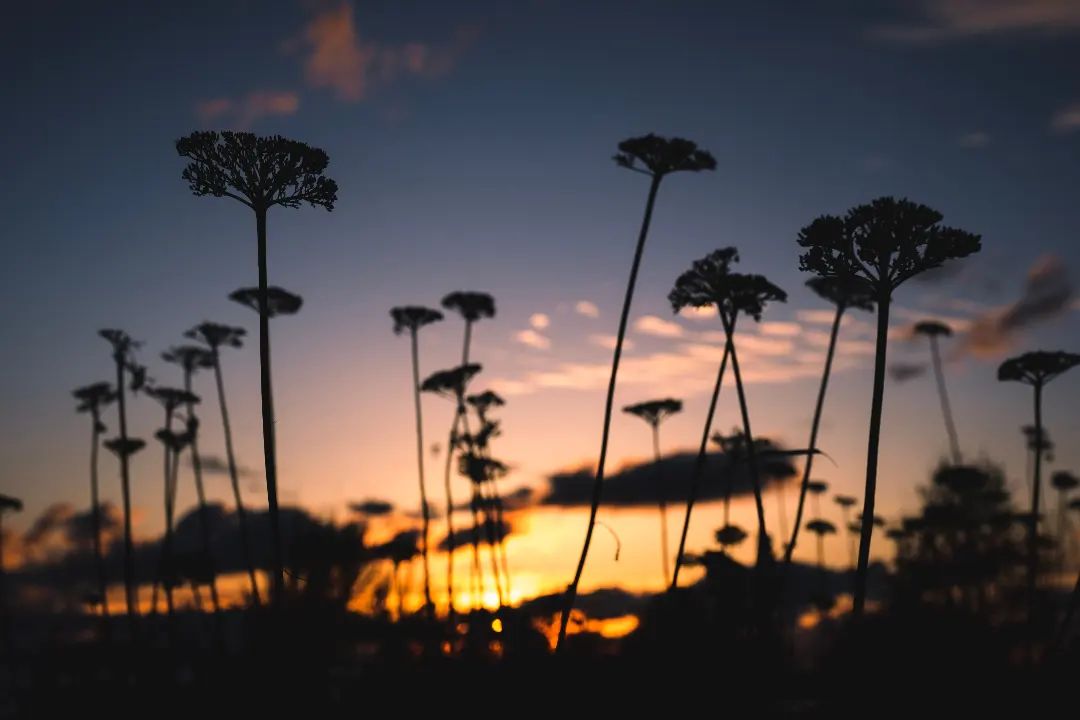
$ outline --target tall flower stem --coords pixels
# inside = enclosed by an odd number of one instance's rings
[[[417,327],[412,327],[410,333],[416,432],[418,472],[422,515],[422,542],[421,547],[423,560],[425,609],[429,619],[434,619],[435,607],[431,596],[429,554],[429,540],[430,512],[426,494],[426,488],[424,476],[422,409],[420,390],[418,336]]]
[[[454,506],[452,496],[452,464],[457,442],[458,431],[465,414],[464,395],[463,390],[457,396],[454,416],[449,434],[446,450],[446,457],[444,477],[444,488],[447,506],[446,513],[448,547],[447,574],[448,616],[452,620],[455,614],[454,597],[454,555],[456,547],[456,540],[453,524],[453,518]],[[471,330],[472,322],[466,318],[464,334],[462,358],[462,366],[468,365],[471,337]]]
[[[102,611],[103,629],[106,639],[110,631],[107,591],[107,585],[102,544],[98,468],[98,460],[100,441],[101,428],[100,412],[95,405],[91,410],[91,418],[93,425],[90,461],[91,497],[91,516],[95,565]]]
[[[865,606],[868,563],[873,527],[879,446],[882,418],[891,292],[882,292],[877,299],[877,321],[875,361],[867,456],[867,467],[864,494],[864,506],[860,521],[860,539],[854,591],[853,616],[857,620],[862,618]]]
[[[1042,414],[1042,394],[1043,386],[1041,382],[1036,382],[1034,386],[1034,412],[1036,429],[1031,511],[1028,520],[1028,549],[1026,586],[1028,622],[1029,628],[1034,622],[1038,565],[1038,519],[1040,508],[1041,472],[1043,449]]]
[[[662,575],[665,583],[669,575],[668,534],[666,512],[666,500],[662,486],[659,495],[659,504],[661,535]],[[659,440],[659,424],[654,424],[652,428],[652,435],[654,458],[658,476],[662,473],[661,466],[661,454]]]
[[[679,574],[683,561],[690,519],[706,464],[708,444],[716,408],[731,349],[730,339],[725,342],[725,347],[709,404],[698,454],[695,461],[680,539],[670,586],[668,590],[674,590],[678,585]]]
[[[809,437],[808,452],[804,465],[799,497],[791,538],[785,550],[784,561],[786,575],[791,563],[801,525],[815,453],[819,429],[840,327],[845,306],[838,302],[831,330],[822,377],[819,388]]]
[[[642,222],[628,281],[620,318],[606,398],[600,452],[592,493],[589,518],[582,550],[573,579],[568,588],[560,622],[556,651],[562,646],[586,561],[601,500],[614,396],[618,371],[632,299],[651,220],[656,197],[663,176],[654,174],[651,181]]]
[[[268,291],[266,207],[254,207],[257,229],[259,290],[259,336],[261,404],[264,459],[271,538],[272,560],[271,599],[275,606],[281,607],[284,592],[283,557],[283,545],[281,535],[278,499],[275,430],[271,369]]]
[[[126,609],[133,641],[137,635],[137,601],[135,593],[134,552],[132,526],[132,514],[130,490],[130,470],[128,453],[125,451],[120,453],[122,493],[124,516],[124,576]],[[120,437],[123,445],[128,441],[127,429],[124,358],[118,355],[116,359],[116,383]]]
[[[239,477],[233,444],[230,419],[226,399],[219,349],[215,345],[212,349],[213,366],[217,393],[222,422],[229,475],[236,508],[237,517],[241,538],[243,557],[249,580],[252,599],[256,606],[261,605],[260,593],[254,565],[245,507],[242,500],[239,481]]]

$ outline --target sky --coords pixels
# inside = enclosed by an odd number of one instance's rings
[[[918,508],[917,490],[947,449],[924,344],[909,339],[910,323],[931,316],[949,322],[956,334],[945,345],[946,369],[964,455],[1001,462],[1014,489],[1024,491],[1025,454],[1019,426],[1031,421],[1028,388],[996,383],[995,368],[1008,355],[1034,348],[1076,350],[1080,318],[1069,273],[1080,263],[1080,161],[1080,6],[1070,0],[964,0],[777,2],[313,2],[78,3],[46,0],[7,7],[0,32],[0,148],[10,175],[0,199],[5,311],[0,317],[0,492],[24,498],[26,509],[11,525],[23,529],[53,502],[88,506],[89,419],[74,412],[72,388],[110,377],[110,357],[97,329],[118,326],[145,343],[140,355],[160,383],[179,383],[178,373],[157,356],[204,318],[257,329],[253,313],[225,299],[231,290],[256,283],[254,218],[235,201],[191,196],[173,142],[196,129],[235,129],[290,136],[326,150],[340,191],[334,211],[274,209],[269,220],[270,279],[305,297],[302,313],[272,323],[281,498],[321,517],[346,521],[349,502],[380,497],[408,509],[417,501],[408,340],[391,334],[390,306],[437,303],[453,289],[491,292],[499,313],[475,327],[473,356],[485,367],[475,387],[493,387],[507,398],[495,452],[513,468],[503,487],[545,489],[549,475],[596,463],[610,351],[648,182],[610,160],[620,139],[649,132],[692,138],[717,157],[716,172],[671,176],[661,189],[633,305],[616,406],[667,395],[684,399],[685,409],[662,427],[665,453],[696,447],[721,345],[715,316],[673,316],[665,298],[677,274],[717,246],[738,246],[742,271],[764,273],[791,297],[738,331],[755,433],[793,448],[806,445],[830,309],[803,287],[795,237],[810,220],[883,195],[906,196],[942,211],[946,223],[982,235],[981,253],[896,291],[889,362],[919,376],[887,383],[878,508],[891,521]],[[815,465],[834,490],[861,498],[873,354],[873,316],[852,311],[845,325],[819,444],[831,457]],[[534,509],[518,517],[509,550],[525,593],[556,590],[570,581],[585,526],[585,510]],[[596,538],[583,585],[656,589],[660,583],[655,510],[603,508],[600,516],[622,541],[619,559],[607,534]],[[250,344],[224,358],[247,503],[262,504],[257,351]],[[1052,469],[1080,467],[1077,373],[1055,381],[1045,419],[1058,448]],[[139,533],[160,530],[159,447],[150,447],[134,463]],[[453,365],[459,358],[462,322],[449,318],[421,333],[422,374]],[[647,426],[619,412],[613,422],[609,468],[637,462],[650,452]],[[424,403],[426,444],[445,443],[451,403],[431,396]],[[713,502],[695,512],[689,547],[711,548],[720,508]],[[149,439],[160,422],[159,409],[141,397],[133,402],[133,431]],[[208,403],[203,422],[205,454],[222,455],[216,407]],[[740,422],[733,392],[724,387],[715,427],[726,432]],[[118,498],[115,461],[105,456],[102,467],[105,498]],[[210,496],[228,499],[227,477],[213,476]],[[733,511],[747,528],[754,509],[743,497]],[[829,544],[829,563],[847,562],[840,540]],[[428,481],[441,487],[440,462],[430,457]],[[189,478],[181,489],[181,504],[194,502]],[[886,558],[889,544],[881,537],[873,553]]]

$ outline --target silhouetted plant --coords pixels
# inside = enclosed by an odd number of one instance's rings
[[[494,502],[485,498],[483,488],[494,483],[498,478],[503,477],[508,473],[509,468],[502,462],[483,455],[480,447],[474,441],[468,441],[459,459],[459,472],[471,481],[473,488],[471,507],[474,525],[472,535],[474,550],[474,561],[479,567],[479,556],[478,551],[481,527],[485,533],[489,551],[493,578],[500,608],[504,605],[505,600],[500,582],[500,572],[496,555],[496,547],[502,536],[502,526],[496,527],[490,511],[494,506]],[[481,525],[481,513],[484,517]],[[483,588],[481,579],[481,593]]]
[[[453,455],[459,443],[458,424],[464,420],[464,399],[468,382],[483,369],[479,364],[465,363],[453,369],[437,371],[424,380],[420,387],[421,391],[435,393],[455,402],[455,418],[452,424],[450,436],[446,450],[447,458],[446,462],[445,485],[447,504],[448,572],[447,577],[448,611],[451,620],[455,613],[453,575],[454,553],[456,549],[456,541],[452,518],[454,510],[450,480]],[[466,342],[463,356],[467,358],[471,321],[467,316],[466,321]],[[474,545],[474,553],[478,551]]]
[[[443,315],[439,311],[419,306],[392,307],[390,313],[394,323],[393,329],[396,336],[407,330],[410,336],[417,450],[418,473],[423,524],[421,539],[421,550],[423,562],[425,609],[430,618],[434,618],[435,607],[431,595],[429,557],[429,536],[430,516],[424,476],[422,413],[420,393],[418,334],[420,328],[443,319]]]
[[[845,528],[850,528],[851,522],[849,515],[849,511],[857,502],[856,498],[844,495],[838,495],[834,497],[834,502],[841,508],[843,524]],[[854,539],[856,534],[848,532],[849,542],[849,554],[850,564],[853,570],[856,563]]]
[[[763,545],[768,541],[757,455],[734,337],[735,324],[738,314],[746,314],[758,322],[768,302],[786,302],[786,293],[761,275],[730,273],[730,264],[738,259],[737,249],[728,247],[717,250],[694,262],[692,267],[678,278],[668,298],[674,312],[690,307],[697,308],[715,306],[725,331],[727,352],[730,358],[735,381],[743,427],[743,433],[758,519],[759,560],[762,556]]]
[[[501,574],[505,583],[505,596],[508,603],[512,597],[511,579],[504,532],[493,533],[493,528],[504,528],[503,503],[497,481],[506,473],[495,473],[488,478],[487,487],[490,494],[484,504],[489,535],[496,535],[497,547],[500,556]],[[492,390],[486,391],[466,397],[466,401],[476,412],[481,427],[472,438],[478,452],[485,457],[490,457],[490,439],[500,434],[500,423],[489,415],[492,409],[505,406],[505,400]],[[495,514],[492,518],[492,508]]]
[[[824,559],[825,555],[824,548],[824,536],[830,534],[836,534],[836,528],[834,524],[818,517],[807,522],[806,526],[808,530],[817,536],[817,561],[819,569],[824,570]]]
[[[815,277],[806,282],[807,286],[820,297],[832,303],[836,309],[832,323],[826,356],[811,426],[808,448],[815,451],[823,411],[825,398],[841,325],[845,311],[852,308],[873,312],[874,304],[868,284],[837,277]],[[784,551],[785,572],[789,568],[797,541],[815,454],[810,451],[804,464],[795,519],[791,537]]]
[[[1035,447],[1031,510],[1028,522],[1028,547],[1027,602],[1029,623],[1033,621],[1038,564],[1038,525],[1040,505],[1041,468],[1044,434],[1042,424],[1042,395],[1045,385],[1063,373],[1080,363],[1080,355],[1059,351],[1054,352],[1034,351],[1007,360],[998,368],[998,381],[1017,381],[1030,385],[1034,392]]]
[[[717,541],[725,550],[731,546],[735,546],[742,543],[747,537],[747,533],[739,526],[732,524],[726,524],[715,532],[715,537]]]
[[[873,516],[876,493],[877,463],[882,414],[890,308],[893,293],[902,283],[927,270],[938,267],[950,259],[961,258],[979,251],[980,236],[941,225],[942,215],[931,208],[908,201],[885,197],[850,209],[843,218],[835,216],[822,216],[800,231],[797,243],[807,251],[800,256],[800,268],[823,277],[836,277],[848,282],[866,284],[877,306],[877,325],[874,381],[870,417],[863,516]],[[865,606],[866,576],[873,524],[864,522],[861,534],[854,592],[854,617],[861,618]]]
[[[648,176],[650,184],[622,308],[613,354],[611,370],[606,398],[600,450],[590,506],[590,515],[582,550],[573,580],[568,587],[565,607],[562,612],[556,650],[562,644],[576,597],[579,582],[585,565],[601,499],[615,388],[629,314],[645,244],[658,191],[663,180],[667,175],[678,172],[714,171],[717,163],[711,154],[698,148],[696,143],[680,138],[666,138],[651,134],[627,139],[621,142],[613,159],[621,167]]]
[[[137,603],[135,594],[136,582],[134,575],[134,549],[132,531],[132,515],[130,489],[130,458],[145,446],[144,440],[129,437],[127,432],[126,389],[137,392],[143,388],[147,379],[145,368],[134,361],[134,351],[140,345],[123,331],[115,329],[103,329],[98,334],[110,344],[116,371],[116,387],[119,425],[119,436],[105,442],[105,447],[118,456],[120,461],[124,520],[124,575],[126,608],[133,640],[136,632]],[[130,386],[126,385],[130,374]]]
[[[73,395],[78,402],[77,412],[90,414],[91,424],[90,478],[91,502],[91,528],[97,586],[97,591],[101,600],[102,615],[104,620],[103,627],[107,634],[109,612],[107,598],[107,580],[102,546],[98,470],[98,455],[102,435],[107,429],[101,419],[101,410],[116,400],[116,393],[109,382],[99,382],[74,390]]]
[[[950,327],[938,321],[929,320],[917,323],[914,327],[915,334],[927,337],[929,341],[933,366],[943,415],[948,436],[953,463],[959,465],[962,461],[958,438],[947,391],[941,359],[939,345],[939,337],[951,337],[952,331]]]
[[[1067,531],[1067,522],[1068,494],[1080,485],[1080,480],[1073,473],[1066,471],[1057,471],[1051,477],[1051,484],[1058,492],[1058,508],[1059,512],[1058,529],[1059,540],[1064,548]]]
[[[202,460],[199,452],[198,437],[199,420],[195,412],[195,406],[200,400],[192,391],[194,374],[201,369],[213,369],[214,361],[211,352],[201,346],[185,345],[171,348],[160,356],[165,361],[178,365],[182,370],[185,393],[184,402],[189,447],[191,451],[191,461],[196,489],[198,508],[198,523],[203,555],[213,609],[216,616],[220,611],[220,601],[216,584],[216,578],[210,533],[210,524],[202,473]]]
[[[232,439],[231,427],[226,400],[223,376],[220,359],[220,349],[224,347],[241,348],[246,329],[208,322],[204,322],[185,333],[186,337],[202,341],[208,349],[215,376],[216,387],[223,428],[227,463],[235,504],[242,546],[243,557],[249,580],[252,599],[256,605],[261,605],[261,600],[252,553],[246,514],[240,490],[239,475]]]
[[[0,630],[3,634],[3,642],[4,656],[9,656],[13,651],[11,632],[12,620],[8,600],[8,593],[4,556],[3,540],[4,536],[3,525],[3,516],[9,512],[21,512],[23,508],[22,500],[6,495],[0,494],[0,626]],[[5,657],[5,661],[10,662],[10,657]]]
[[[658,484],[663,484],[659,438],[659,425],[665,418],[682,411],[682,401],[670,398],[633,404],[624,408],[624,412],[634,415],[642,419],[650,426],[652,433],[653,452]],[[667,534],[665,490],[661,487],[658,491],[660,516],[662,567],[664,582],[669,576],[669,556],[667,542]]]
[[[163,466],[163,484],[165,527],[159,568],[160,582],[164,590],[167,612],[170,618],[174,615],[174,606],[172,588],[175,584],[174,527],[176,490],[179,455],[190,439],[186,432],[173,432],[173,423],[177,410],[186,404],[190,395],[193,400],[198,400],[188,391],[176,388],[153,386],[146,389],[147,395],[158,401],[163,407],[165,415],[163,427],[154,435],[162,443],[164,459]],[[155,579],[151,604],[152,611],[156,613],[158,579]]]
[[[273,566],[272,595],[275,603],[279,602],[284,580],[278,505],[274,418],[270,369],[269,320],[271,313],[267,260],[267,213],[274,206],[297,208],[304,203],[332,211],[337,195],[337,183],[323,175],[329,160],[325,151],[280,136],[258,137],[250,133],[226,132],[197,132],[176,141],[178,155],[190,160],[181,175],[196,196],[228,197],[245,205],[255,213],[259,280],[256,307],[259,314],[260,358],[264,458],[271,529]]]

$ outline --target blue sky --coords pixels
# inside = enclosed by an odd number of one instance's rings
[[[802,310],[823,308],[803,289],[794,237],[809,220],[885,194],[908,196],[943,211],[947,223],[983,234],[984,250],[955,273],[899,291],[897,328],[923,314],[949,316],[961,331],[1019,300],[1030,268],[1042,268],[1071,294],[1068,270],[1080,264],[1080,161],[1080,10],[1070,0],[923,0],[919,2],[300,2],[84,3],[46,1],[7,9],[0,45],[0,148],[11,173],[0,199],[5,257],[0,443],[5,491],[26,497],[30,517],[55,498],[81,502],[86,423],[72,412],[69,389],[108,376],[108,355],[95,330],[118,325],[144,341],[150,361],[194,322],[213,318],[254,328],[254,316],[224,300],[229,290],[255,282],[253,218],[234,202],[192,197],[181,180],[174,139],[195,129],[235,127],[296,137],[327,150],[341,191],[335,212],[276,210],[270,221],[270,277],[307,300],[302,316],[274,323],[284,496],[326,511],[362,495],[412,499],[406,345],[391,335],[387,309],[399,303],[434,303],[451,289],[486,289],[499,300],[499,317],[478,327],[478,351],[495,386],[517,391],[506,411],[505,452],[526,484],[595,455],[602,398],[595,374],[609,362],[602,336],[612,334],[646,186],[639,176],[617,169],[609,158],[621,138],[650,131],[693,138],[718,158],[716,173],[665,180],[633,312],[672,321],[665,299],[673,279],[694,259],[723,244],[741,248],[744,269],[765,274],[792,293],[790,305],[769,311],[767,321],[799,323],[800,339],[790,353],[756,355],[763,368],[814,348]],[[1072,299],[976,358],[956,356],[949,366],[963,441],[1022,471],[1018,413],[1028,412],[1023,388],[997,386],[992,371],[1004,354],[1038,345],[1077,349],[1077,314]],[[620,400],[664,393],[686,371],[687,414],[671,426],[673,446],[693,445],[711,361],[689,362],[649,382],[667,352],[684,360],[710,341],[708,321],[679,319],[666,338],[635,324],[629,358],[640,362]],[[942,450],[932,386],[925,380],[888,387],[884,465],[895,468],[919,448],[916,476],[881,489],[892,507],[913,503],[913,489]],[[858,495],[870,358],[856,350],[831,399],[838,484]],[[758,425],[793,445],[805,434],[816,377],[791,374],[752,388]],[[256,357],[249,347],[229,359],[244,462],[258,469]],[[424,335],[427,370],[452,364],[460,326],[448,322]],[[1062,378],[1049,424],[1063,446],[1080,423],[1064,400],[1077,397],[1077,378]],[[638,427],[629,424],[612,445],[618,459],[638,454]],[[519,341],[536,313],[549,317],[538,348]],[[892,357],[921,360],[925,348],[896,341]],[[149,438],[157,409],[136,407],[137,426]],[[438,437],[446,409],[431,402],[432,435]],[[582,299],[598,306],[597,319],[573,311]],[[1059,463],[1080,463],[1080,454],[1062,447]],[[720,427],[735,424],[733,407],[723,407]]]

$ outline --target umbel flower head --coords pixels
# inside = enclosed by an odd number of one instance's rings
[[[113,358],[116,363],[123,366],[131,375],[129,389],[133,392],[137,392],[143,388],[150,379],[147,374],[147,369],[135,361],[133,352],[141,346],[140,342],[134,341],[124,330],[112,329],[104,329],[99,331],[99,335],[107,341],[113,347]]]
[[[494,298],[489,294],[481,292],[463,291],[456,291],[450,293],[443,298],[441,304],[445,309],[457,312],[468,322],[472,322],[485,318],[493,318],[496,313]]]
[[[739,526],[733,524],[729,524],[722,527],[715,532],[715,539],[721,546],[726,547],[738,545],[748,537],[747,533]]]
[[[197,395],[183,389],[177,388],[155,386],[147,389],[147,394],[159,402],[165,409],[167,414],[171,416],[179,407],[189,404],[195,404],[201,401]]]
[[[1061,351],[1034,351],[1006,360],[998,369],[998,381],[1016,381],[1035,386],[1040,386],[1044,385],[1063,373],[1080,363],[1080,355]]]
[[[1065,492],[1074,489],[1080,485],[1080,480],[1073,473],[1066,471],[1058,471],[1053,474],[1051,478],[1051,483],[1054,488],[1060,491]]]
[[[942,214],[928,207],[908,200],[883,197],[853,208],[843,218],[836,216],[821,216],[800,231],[797,243],[807,250],[800,257],[800,268],[823,277],[858,278],[867,282],[879,293],[887,294],[907,280],[924,271],[941,266],[947,260],[964,257],[979,251],[981,247],[980,236],[957,229],[941,225]]]
[[[115,438],[104,442],[105,447],[115,454],[120,457],[129,457],[145,447],[145,442],[137,438]]]
[[[486,421],[487,413],[493,408],[505,406],[505,400],[492,390],[487,390],[482,393],[471,395],[466,398],[466,402],[475,409],[476,413],[481,419]]]
[[[952,335],[952,331],[949,326],[941,322],[933,320],[927,320],[916,323],[913,329],[914,334],[929,337],[948,337]]]
[[[399,306],[391,309],[390,314],[394,322],[393,331],[397,336],[406,331],[414,332],[427,325],[443,319],[443,314],[436,310],[421,306]]]
[[[302,298],[279,287],[272,286],[267,288],[267,305],[268,317],[297,314],[302,305]],[[248,307],[258,313],[260,311],[259,304],[259,287],[238,289],[229,295],[230,299]]]
[[[463,453],[459,460],[459,471],[461,475],[467,477],[475,484],[481,484],[485,482],[493,481],[503,477],[509,472],[509,468],[500,461],[470,453]]]
[[[192,439],[192,434],[186,431],[181,432],[165,429],[159,429],[154,435],[165,447],[174,452],[179,453],[189,444]]]
[[[818,518],[809,521],[806,525],[806,529],[818,535],[836,534],[836,528],[834,524],[826,520]]]
[[[811,480],[807,482],[807,491],[816,495],[824,494],[828,490],[828,485],[825,481],[819,480]]]
[[[875,306],[872,286],[862,278],[854,277],[819,277],[810,278],[806,284],[815,294],[838,307],[851,308],[872,312]]]
[[[173,346],[161,355],[162,359],[166,362],[177,364],[187,373],[195,373],[198,369],[213,368],[214,360],[212,352],[203,347],[194,345]]]
[[[841,507],[846,508],[850,508],[856,504],[856,498],[850,496],[844,495],[838,495],[834,497],[834,502]]]
[[[203,342],[212,350],[225,346],[236,348],[242,347],[246,329],[206,321],[184,333],[185,337]]]
[[[682,401],[670,398],[666,398],[634,404],[624,407],[624,412],[641,418],[651,426],[656,427],[666,418],[681,411],[683,406]]]
[[[715,306],[727,323],[733,322],[738,313],[742,313],[759,320],[767,303],[774,301],[785,302],[788,295],[761,275],[732,273],[730,269],[732,263],[739,260],[736,248],[728,247],[716,250],[693,263],[691,269],[680,275],[668,296],[673,311],[677,313],[684,308]]]
[[[448,397],[455,398],[463,395],[468,384],[474,376],[482,370],[482,366],[478,364],[467,364],[447,370],[436,371],[421,383],[421,391],[430,392]]]
[[[109,382],[100,382],[78,388],[71,393],[78,403],[76,410],[80,412],[89,412],[107,405],[115,400],[116,394]]]
[[[274,205],[295,208],[303,203],[332,210],[336,199],[337,183],[323,175],[330,159],[323,150],[279,136],[260,137],[248,132],[210,132],[197,132],[176,141],[178,155],[191,160],[181,174],[195,196],[231,197],[255,209],[265,210]]]
[[[697,172],[705,170],[716,170],[716,161],[709,152],[699,149],[696,143],[682,138],[665,138],[651,133],[646,135],[627,139],[618,144],[618,153],[612,158],[619,166],[658,178],[674,172],[686,171]]]
[[[17,498],[1,494],[0,495],[0,512],[7,511],[20,512],[23,508],[23,502]]]

